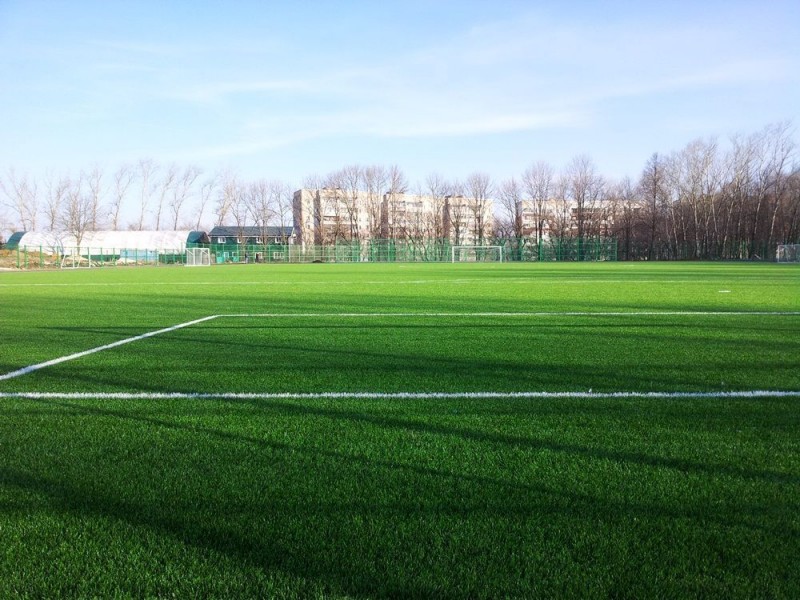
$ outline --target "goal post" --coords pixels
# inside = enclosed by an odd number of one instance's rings
[[[185,266],[211,266],[210,248],[186,248],[186,257]]]
[[[800,262],[800,244],[782,244],[777,246],[776,258],[777,262]]]
[[[90,268],[92,267],[91,255],[85,256],[82,254],[79,248],[68,248],[62,254],[60,264],[60,269],[67,269]]]
[[[457,245],[451,247],[451,262],[503,262],[503,255],[502,246]]]

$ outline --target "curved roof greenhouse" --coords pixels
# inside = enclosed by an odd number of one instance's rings
[[[75,235],[63,232],[18,232],[11,236],[8,245],[9,249],[43,250],[49,252],[62,252],[80,247],[81,253],[85,250],[98,251],[140,250],[157,251],[184,252],[188,243],[203,242],[207,234],[199,231],[183,230],[179,231],[103,231],[85,232],[79,245]]]

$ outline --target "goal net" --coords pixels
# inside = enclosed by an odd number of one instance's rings
[[[83,256],[77,248],[75,249],[70,249],[62,255],[60,263],[60,269],[67,269],[90,268],[93,266],[90,256]]]
[[[188,248],[186,251],[186,259],[185,266],[210,266],[211,264],[210,249],[206,248]]]
[[[503,259],[501,246],[486,246],[464,245],[460,245],[451,247],[451,258],[452,262],[502,262]]]
[[[778,244],[776,256],[777,262],[800,262],[800,244],[784,244],[779,246]]]

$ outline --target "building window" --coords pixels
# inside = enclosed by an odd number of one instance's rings
[[[217,238],[217,243],[221,244],[225,244],[226,242],[226,238],[221,236]]]

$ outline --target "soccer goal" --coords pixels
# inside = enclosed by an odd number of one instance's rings
[[[83,256],[76,247],[75,249],[71,249],[63,254],[60,263],[60,269],[66,269],[91,268],[93,265],[90,256]]]
[[[186,259],[185,266],[210,266],[211,262],[210,249],[206,248],[187,248],[186,253]]]
[[[451,247],[451,262],[502,262],[503,259],[502,246],[486,246],[464,245],[459,245]]]
[[[784,244],[778,245],[777,249],[776,258],[777,262],[800,262],[800,244]]]

